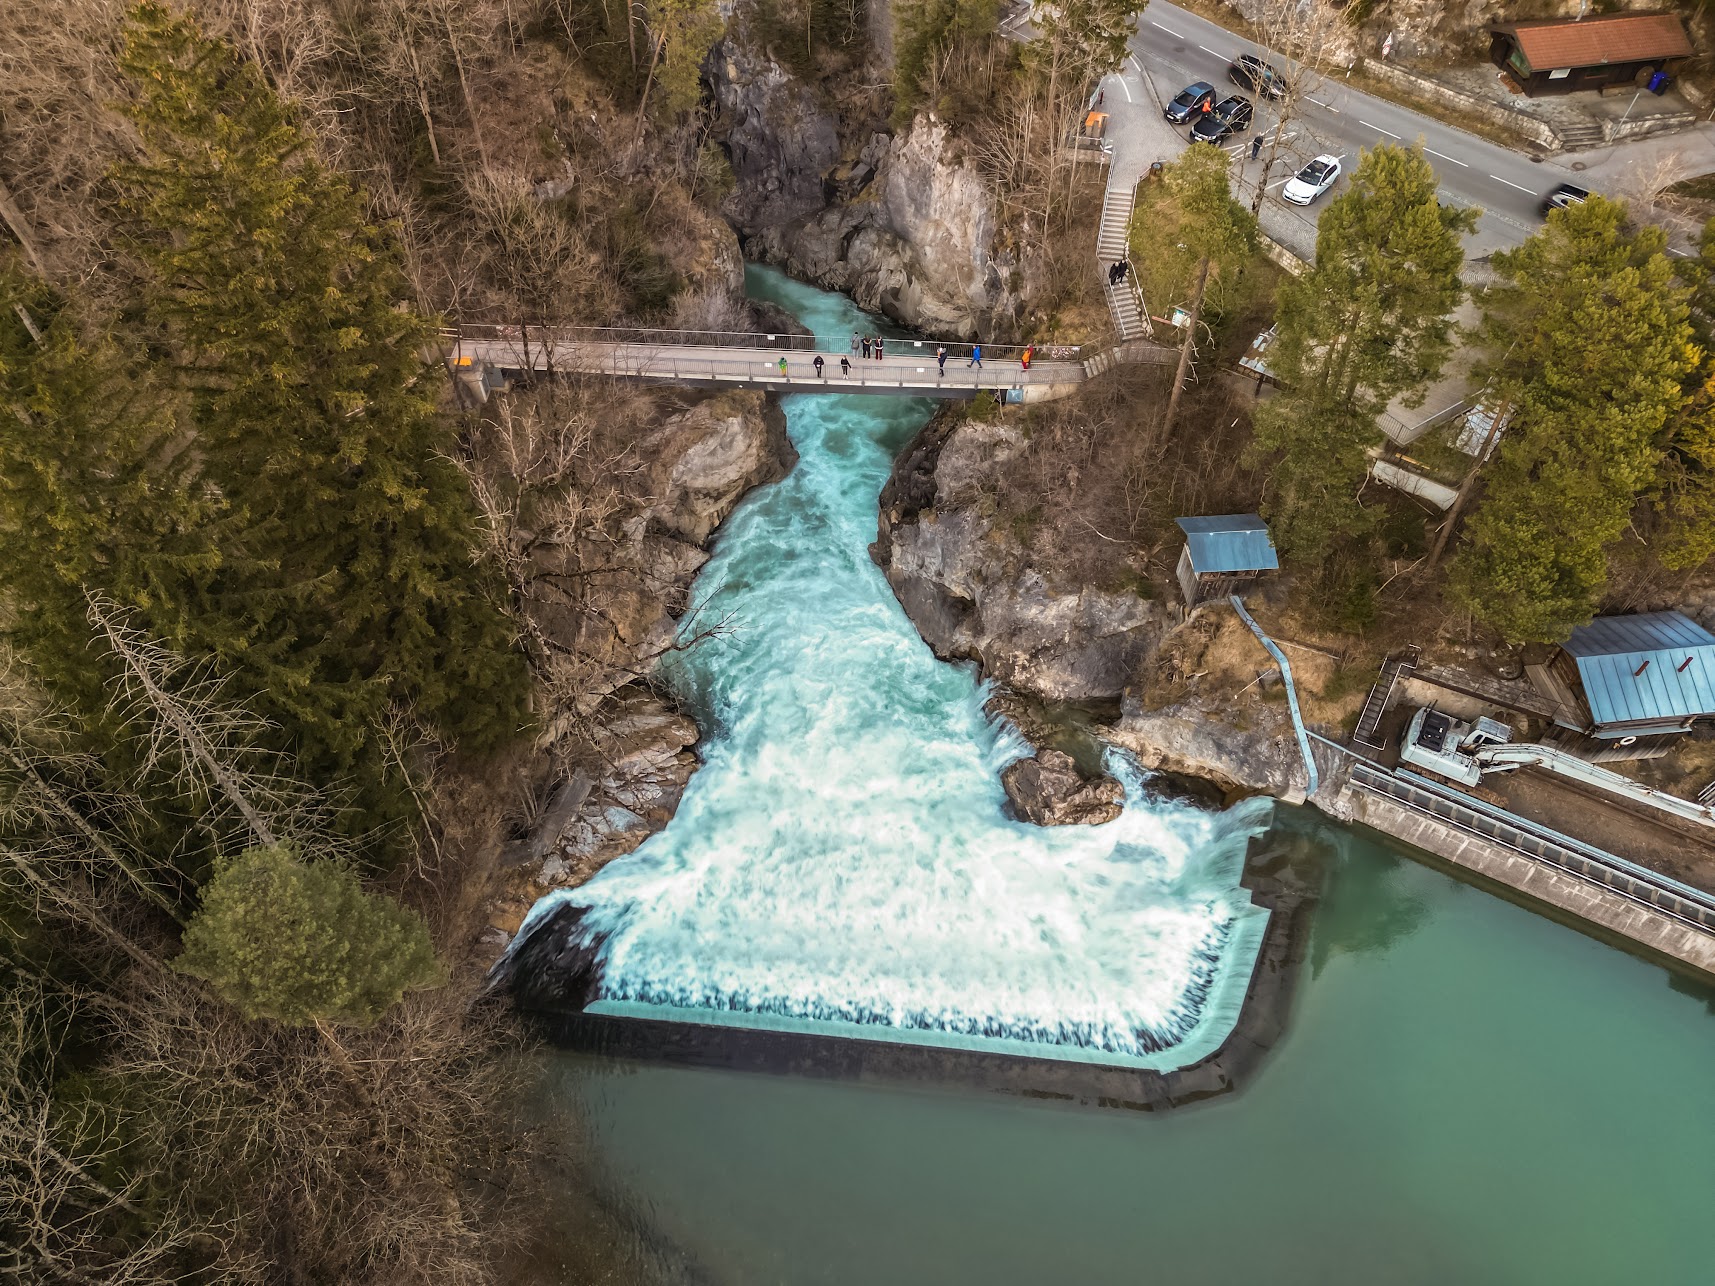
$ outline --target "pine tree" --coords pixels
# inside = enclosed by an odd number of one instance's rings
[[[194,478],[176,400],[147,370],[126,359],[116,345],[80,318],[73,302],[16,270],[0,269],[0,588],[7,602],[5,635],[29,659],[34,674],[62,705],[91,721],[100,717],[112,668],[91,644],[85,591],[92,588],[141,613],[158,635],[182,643],[195,629],[191,619],[197,589],[223,565],[217,538],[220,501]]]
[[[1189,312],[1178,368],[1162,431],[1164,436],[1171,431],[1187,378],[1206,299],[1236,277],[1257,249],[1257,221],[1231,194],[1227,154],[1214,145],[1197,143],[1166,167],[1161,181],[1142,190],[1128,233],[1130,253],[1139,270],[1145,298],[1163,307],[1166,301],[1186,300]]]
[[[1494,257],[1504,285],[1491,293],[1481,334],[1490,359],[1480,370],[1495,396],[1512,407],[1512,420],[1484,476],[1485,493],[1451,573],[1453,595],[1512,642],[1559,641],[1593,616],[1606,582],[1606,549],[1626,531],[1637,497],[1656,477],[1665,429],[1682,403],[1681,383],[1695,363],[1684,289],[1677,287],[1660,230],[1629,227],[1624,205],[1595,197],[1553,215],[1547,226],[1517,249]]]
[[[458,443],[438,415],[426,355],[434,332],[402,303],[404,283],[389,236],[367,221],[359,193],[320,163],[289,110],[252,66],[155,2],[134,9],[121,62],[135,92],[128,111],[138,130],[143,158],[119,172],[139,256],[153,276],[146,311],[177,355],[194,398],[195,447],[203,472],[271,566],[252,565],[211,585],[208,632],[213,650],[244,677],[320,776],[351,774],[373,789],[381,773],[373,728],[391,703],[409,707],[423,722],[475,749],[494,745],[525,722],[525,673],[489,574],[474,563],[473,506],[451,457]]]
[[[283,846],[251,849],[222,867],[204,888],[201,907],[187,926],[174,968],[203,980],[249,1019],[268,1018],[294,1025],[328,1022],[367,1025],[379,1017],[409,990],[436,985],[444,978],[422,919],[385,896],[365,891],[353,873],[329,862],[303,863]]]
[[[1354,534],[1365,525],[1357,494],[1369,466],[1369,451],[1383,440],[1378,420],[1392,400],[1406,393],[1406,405],[1417,405],[1453,349],[1452,313],[1461,298],[1462,235],[1475,225],[1475,212],[1441,207],[1434,173],[1419,149],[1385,144],[1363,154],[1349,189],[1328,206],[1319,220],[1315,266],[1305,277],[1287,277],[1279,290],[1276,339],[1269,350],[1269,364],[1284,390],[1260,408],[1256,420],[1256,447],[1280,455],[1273,473],[1269,513],[1279,547],[1300,560],[1315,561],[1341,536]]]
[[[1672,570],[1691,570],[1715,555],[1715,220],[1710,220],[1702,231],[1698,255],[1679,264],[1681,280],[1691,292],[1689,320],[1697,343],[1697,364],[1687,380],[1682,410],[1672,421],[1655,486],[1655,505],[1663,522],[1654,546],[1658,561]]]

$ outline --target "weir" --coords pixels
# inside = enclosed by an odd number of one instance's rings
[[[1251,986],[1269,915],[1239,883],[1248,843],[1271,824],[1273,801],[1255,800],[1221,813],[1155,793],[1142,773],[1114,754],[1107,765],[1126,784],[1126,811],[1108,825],[1041,828],[1008,817],[999,770],[1028,749],[1012,729],[984,713],[986,691],[971,668],[934,658],[866,552],[876,527],[876,499],[895,454],[929,415],[923,399],[814,397],[783,404],[800,463],[785,481],[750,495],[721,530],[696,592],[727,629],[672,657],[667,676],[705,729],[704,758],[668,828],[579,888],[553,894],[536,906],[513,948],[525,995],[589,1015],[844,1038],[1136,1069],[1185,1067],[1224,1043]],[[841,299],[753,269],[752,280],[831,338],[874,324]]]

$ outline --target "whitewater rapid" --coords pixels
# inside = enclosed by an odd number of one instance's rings
[[[1267,919],[1237,884],[1247,840],[1269,824],[1269,800],[1218,813],[1150,795],[1145,777],[1115,753],[1108,760],[1128,790],[1124,815],[1106,826],[1041,828],[1007,818],[998,771],[1029,748],[982,709],[986,694],[972,668],[935,659],[866,552],[877,528],[876,499],[896,453],[934,409],[924,401],[857,396],[788,396],[782,403],[800,463],[784,481],[752,493],[726,522],[695,588],[695,630],[722,629],[674,657],[667,676],[704,729],[703,761],[668,827],[581,887],[544,897],[532,919],[565,902],[587,909],[579,930],[600,947],[603,983],[592,1011],[828,1031],[880,1039],[955,1043],[1043,1056],[1176,1067],[1214,1049],[1234,1022]],[[786,305],[838,355],[853,330],[876,325],[844,299],[753,269],[750,290]]]

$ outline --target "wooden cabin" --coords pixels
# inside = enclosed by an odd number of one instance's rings
[[[1583,757],[1602,760],[1651,757],[1664,751],[1700,719],[1715,718],[1715,635],[1677,611],[1598,618],[1577,630],[1546,662],[1526,665],[1526,677],[1555,706],[1554,723],[1567,732],[1553,740]]]
[[[1183,517],[1176,520],[1187,538],[1176,569],[1187,611],[1204,601],[1236,593],[1267,572],[1277,570],[1280,564],[1265,523],[1256,514]]]
[[[1680,16],[1672,13],[1621,13],[1562,19],[1548,19],[1499,24],[1488,27],[1491,38],[1490,59],[1529,97],[1602,89],[1614,85],[1647,85],[1656,72],[1668,72],[1694,53]]]

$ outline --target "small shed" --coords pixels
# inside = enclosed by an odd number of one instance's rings
[[[1491,61],[1511,78],[1528,97],[1593,90],[1616,84],[1646,84],[1650,77],[1694,53],[1680,16],[1672,13],[1625,13],[1569,19],[1548,19],[1491,25]]]
[[[1176,569],[1187,610],[1200,602],[1236,592],[1240,586],[1280,567],[1266,524],[1255,514],[1188,517],[1176,519],[1187,539]]]
[[[1529,681],[1556,704],[1555,723],[1599,741],[1632,745],[1640,738],[1687,732],[1697,719],[1715,716],[1715,635],[1677,611],[1598,618],[1576,630],[1545,664],[1526,665]]]

